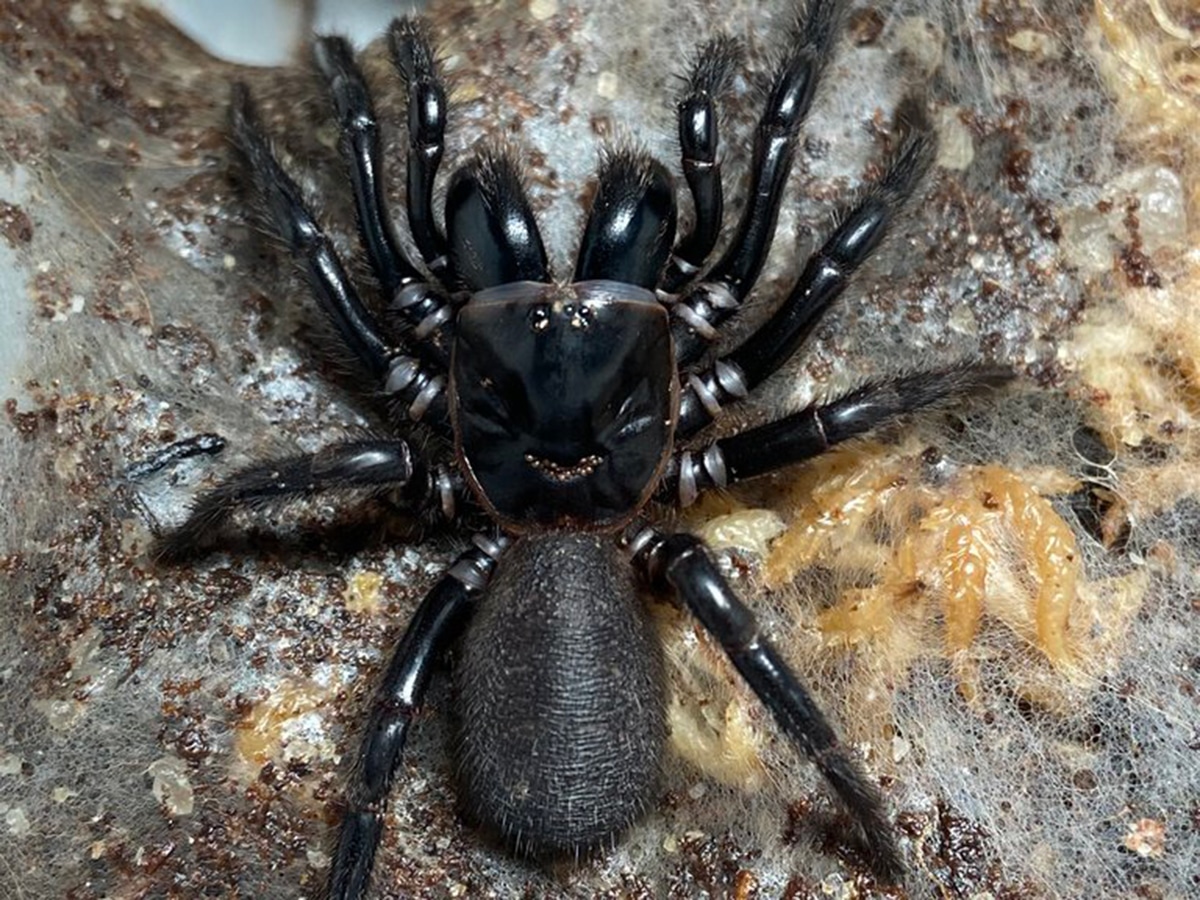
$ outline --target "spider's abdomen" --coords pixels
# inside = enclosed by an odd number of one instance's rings
[[[657,780],[665,729],[661,649],[653,627],[636,594],[631,568],[610,538],[579,533],[539,535],[518,539],[501,559],[487,595],[469,625],[455,672],[460,717],[459,766],[463,801],[471,818],[500,834],[520,851],[540,855],[573,854],[611,840],[642,814]]]

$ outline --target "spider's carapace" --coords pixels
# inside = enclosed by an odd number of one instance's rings
[[[516,532],[537,528],[613,530],[627,523],[648,500],[669,457],[678,403],[678,389],[668,316],[652,293],[635,285],[593,280],[562,286],[524,282],[487,289],[474,295],[457,317],[458,329],[451,370],[451,413],[464,471],[479,500],[497,520]]]

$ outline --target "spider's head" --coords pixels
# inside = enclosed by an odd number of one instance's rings
[[[649,290],[618,282],[592,281],[566,285],[520,282],[480,291],[459,313],[452,366],[451,405],[457,446],[467,477],[479,500],[502,524],[515,530],[563,527],[612,529],[630,520],[650,497],[671,449],[679,396],[667,313]]]

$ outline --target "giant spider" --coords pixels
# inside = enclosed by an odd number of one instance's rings
[[[380,180],[380,137],[371,98],[347,42],[334,36],[317,40],[314,61],[334,100],[363,246],[389,308],[381,318],[363,302],[337,254],[271,150],[246,87],[233,88],[231,130],[271,221],[348,350],[385,396],[397,427],[431,433],[429,461],[407,439],[357,440],[242,470],[199,499],[185,522],[163,540],[165,553],[182,553],[211,537],[234,514],[330,490],[384,491],[409,510],[453,520],[462,506],[480,508],[495,526],[475,536],[418,607],[382,679],[349,788],[329,885],[332,898],[360,898],[367,889],[392,776],[436,658],[455,644],[461,794],[468,816],[524,853],[574,855],[612,840],[641,814],[655,785],[665,736],[661,653],[638,598],[638,584],[672,594],[698,618],[785,731],[815,763],[855,819],[875,871],[892,879],[902,872],[901,858],[877,790],[693,535],[663,532],[650,522],[651,501],[689,505],[700,493],[780,469],[917,408],[1003,377],[997,370],[961,367],[896,377],[719,440],[702,440],[703,429],[785,363],[877,246],[931,164],[934,146],[920,104],[908,100],[896,116],[901,134],[881,178],[855,198],[769,319],[724,356],[710,353],[723,322],[736,314],[765,264],[800,128],[839,30],[840,0],[813,0],[791,31],[772,77],[754,142],[748,201],[723,256],[709,264],[724,221],[716,104],[741,57],[736,42],[720,37],[698,49],[678,105],[679,145],[695,216],[690,230],[677,241],[675,186],[665,166],[638,149],[614,149],[605,156],[572,278],[555,281],[515,163],[504,149],[483,149],[450,178],[442,232],[432,202],[447,120],[446,92],[426,29],[419,20],[400,19],[390,29],[390,47],[408,95],[407,214],[422,267],[408,259],[393,235]]]

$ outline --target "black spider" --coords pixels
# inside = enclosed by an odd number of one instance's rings
[[[163,540],[164,552],[179,555],[209,540],[233,515],[333,489],[385,490],[413,511],[454,518],[458,507],[481,507],[496,527],[476,535],[419,606],[383,677],[349,787],[330,883],[331,897],[358,898],[366,891],[393,772],[437,657],[455,643],[461,791],[467,815],[526,853],[576,854],[610,841],[641,815],[655,786],[665,735],[661,653],[638,597],[639,584],[672,594],[695,614],[788,735],[809,755],[853,815],[877,873],[893,879],[902,873],[901,858],[877,790],[693,535],[661,532],[646,518],[652,500],[687,505],[704,489],[718,488],[795,463],[911,410],[1004,377],[998,370],[959,367],[870,384],[836,400],[718,440],[695,440],[727,404],[743,399],[789,358],[880,241],[930,165],[934,147],[921,106],[909,100],[896,117],[902,133],[882,177],[855,198],[770,319],[724,356],[709,352],[721,324],[736,312],[764,266],[800,129],[838,30],[840,0],[814,0],[787,37],[756,131],[748,202],[723,257],[707,264],[723,224],[716,104],[741,56],[737,43],[723,37],[699,48],[677,108],[682,164],[694,208],[693,228],[677,242],[675,189],[667,169],[644,152],[622,149],[607,153],[570,283],[555,282],[515,164],[503,150],[485,149],[454,174],[446,193],[444,234],[433,212],[433,188],[443,149],[448,102],[431,44],[420,20],[399,19],[390,30],[391,52],[408,92],[408,221],[424,267],[415,266],[397,246],[383,199],[377,115],[347,42],[332,36],[317,40],[314,59],[333,99],[352,185],[360,235],[389,311],[382,320],[364,304],[337,254],[270,149],[245,86],[233,89],[232,132],[270,218],[350,352],[385,394],[395,418],[430,431],[435,465],[404,440],[358,440],[243,470],[198,500],[186,522]]]

